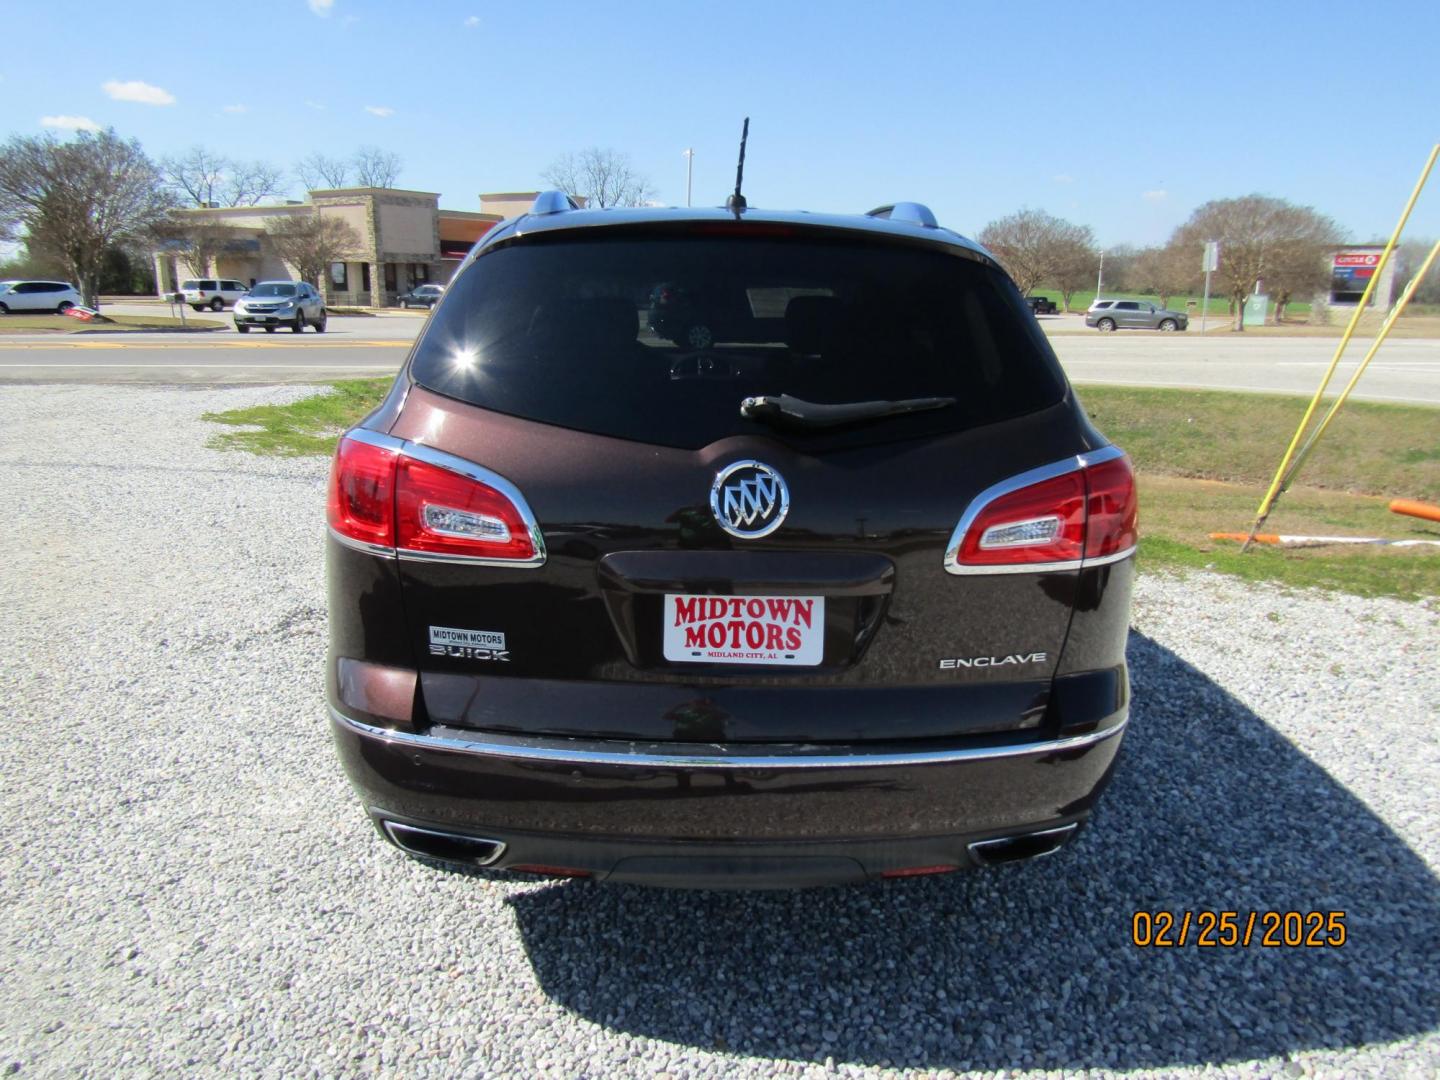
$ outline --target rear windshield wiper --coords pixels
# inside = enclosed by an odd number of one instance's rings
[[[946,408],[956,404],[954,397],[928,397],[897,400],[879,400],[833,404],[815,403],[785,394],[775,396],[754,396],[743,399],[740,406],[741,415],[749,419],[781,425],[809,428],[822,428],[910,413]]]

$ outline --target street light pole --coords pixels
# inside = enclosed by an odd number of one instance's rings
[[[1103,266],[1104,252],[1102,248],[1099,253],[1099,266],[1097,274],[1097,285],[1095,299],[1100,299],[1103,282]]]
[[[686,204],[687,208],[691,206],[693,167],[693,161],[694,153],[693,148],[688,148],[683,152],[687,160],[687,191]]]

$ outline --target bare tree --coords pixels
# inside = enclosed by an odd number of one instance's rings
[[[363,146],[357,150],[352,161],[358,185],[363,187],[382,188],[394,188],[402,167],[402,160],[398,154],[385,151],[373,146]]]
[[[1393,254],[1396,261],[1396,283],[1407,283],[1415,276],[1434,242],[1428,238],[1418,238],[1402,242]],[[1411,303],[1430,304],[1440,304],[1440,274],[1432,273],[1419,284]]]
[[[106,250],[113,246],[138,242],[149,235],[175,205],[175,197],[165,186],[163,175],[135,140],[123,141],[112,129],[97,133],[81,132],[63,143],[52,135],[12,138],[0,148],[0,229],[24,232],[29,251],[58,258],[78,285],[88,306],[96,306]]]
[[[1169,247],[1191,252],[1197,259],[1205,241],[1216,240],[1220,243],[1220,265],[1217,275],[1235,311],[1235,330],[1243,330],[1243,306],[1259,280],[1272,281],[1286,300],[1310,278],[1304,268],[1321,262],[1324,255],[1342,240],[1338,226],[1329,218],[1308,207],[1298,207],[1282,199],[1254,194],[1243,197],[1211,201],[1198,208],[1173,234]]]
[[[1106,291],[1120,292],[1137,290],[1138,287],[1132,284],[1133,271],[1140,249],[1130,244],[1118,244],[1103,248],[1103,284]],[[1097,264],[1097,277],[1100,268]]]
[[[1129,269],[1130,291],[1157,294],[1163,307],[1168,306],[1172,296],[1192,290],[1200,275],[1200,254],[1172,244],[1164,246],[1152,246],[1136,251]]]
[[[224,180],[230,164],[226,158],[197,145],[182,156],[162,158],[158,164],[166,181],[179,196],[196,206],[205,207],[217,203],[217,191]]]
[[[591,147],[577,153],[567,154],[557,159],[541,175],[548,184],[569,194],[584,197],[588,205],[601,208],[642,206],[654,198],[654,191],[648,179],[634,170],[628,155],[614,150]]]
[[[282,170],[267,162],[257,160],[250,162],[231,161],[222,186],[223,200],[227,206],[255,206],[264,199],[285,194],[285,177]]]
[[[153,231],[155,239],[171,248],[184,251],[183,258],[193,275],[201,277],[211,276],[213,263],[223,253],[229,234],[227,229],[210,221],[204,216],[182,210],[173,212],[162,222],[156,224]]]
[[[355,228],[342,219],[315,211],[267,219],[266,228],[268,239],[276,254],[295,269],[301,279],[319,287],[327,266],[359,252],[363,241]]]
[[[348,183],[351,165],[348,160],[328,157],[320,153],[316,152],[296,163],[294,170],[302,185],[307,190],[344,188]]]
[[[1330,254],[1344,241],[1339,226],[1332,220],[1305,207],[1289,207],[1278,214],[1281,239],[1263,275],[1265,287],[1275,299],[1275,317],[1277,322],[1283,322],[1286,308],[1296,296],[1308,297],[1324,289],[1329,283],[1331,272]]]
[[[1093,235],[1088,227],[1078,226],[1038,210],[1026,209],[988,224],[979,235],[980,242],[994,254],[1014,280],[1023,294],[1027,294],[1043,281],[1051,280],[1063,259],[1072,258],[1081,246],[1094,247]]]
[[[1092,230],[1086,226],[1079,226],[1066,223],[1066,228],[1056,240],[1053,269],[1049,277],[1050,282],[1061,292],[1064,308],[1067,313],[1071,310],[1071,299],[1075,293],[1096,280],[1099,257]]]

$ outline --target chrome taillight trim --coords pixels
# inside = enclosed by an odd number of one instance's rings
[[[547,555],[543,534],[527,501],[516,486],[505,477],[476,463],[430,446],[362,428],[347,431],[343,437],[390,451],[458,474],[494,489],[506,497],[516,509],[531,541],[535,554],[527,559],[510,559],[487,556],[440,553],[401,547],[388,547],[356,541],[330,530],[337,541],[353,549],[402,561],[513,568],[538,568],[545,564]]]
[[[743,753],[688,753],[664,749],[664,744],[625,742],[629,750],[595,750],[572,739],[553,737],[500,737],[477,732],[475,738],[459,738],[401,731],[369,724],[350,717],[329,706],[332,721],[346,731],[415,750],[431,750],[567,766],[612,766],[648,768],[750,770],[865,768],[932,765],[1032,756],[1041,757],[1082,751],[1120,735],[1128,725],[1128,714],[1110,727],[1063,738],[988,746],[919,751],[827,753],[826,748],[805,746],[792,753],[747,754]]]
[[[967,566],[959,562],[960,547],[971,526],[983,510],[996,499],[1026,487],[1125,456],[1124,451],[1113,445],[1065,458],[1010,477],[983,490],[967,506],[951,536],[944,555],[944,568],[949,573],[962,576],[1035,573],[1075,570],[1119,561],[1134,553],[1135,547],[1099,558],[991,566],[985,565]]]
[[[343,546],[356,551],[384,558],[396,559],[396,550],[392,547],[358,540],[341,533],[332,526],[328,526],[328,532],[331,538]]]

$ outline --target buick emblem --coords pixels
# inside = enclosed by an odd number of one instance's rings
[[[717,474],[712,484],[710,498],[712,513],[723,530],[737,538],[752,539],[766,536],[778,529],[788,512],[789,504],[788,488],[779,473],[769,466],[754,460],[742,460],[728,466]]]

